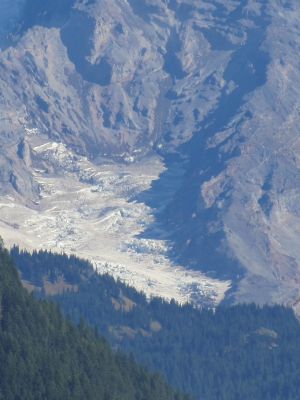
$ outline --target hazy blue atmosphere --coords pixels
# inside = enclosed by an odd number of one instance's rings
[[[29,252],[17,254],[18,266],[24,275],[20,284],[47,300],[50,295],[79,328],[70,339],[81,343],[84,322],[100,330],[114,348],[133,353],[137,361],[162,374],[160,379],[132,363],[129,368],[133,375],[123,375],[126,356],[113,371],[129,385],[127,400],[149,400],[162,388],[164,399],[184,399],[164,383],[164,379],[173,386],[204,400],[262,399],[283,400],[300,398],[299,368],[300,262],[300,69],[299,0],[34,0],[14,1],[0,0],[0,235],[9,249],[16,245]],[[83,372],[74,353],[70,348],[66,375],[62,368],[49,393],[62,393],[70,376],[84,376],[76,392],[73,379],[69,388],[80,400],[86,390],[93,399],[96,378],[90,359]],[[6,332],[0,341],[0,356],[21,347],[13,338],[29,322],[19,317],[15,332],[10,320],[19,312],[14,307],[7,314]],[[63,332],[65,317],[47,310],[34,301],[30,306],[39,308],[51,327],[57,323]],[[15,400],[8,383],[19,362],[19,352],[11,358],[3,399]],[[4,270],[3,275],[7,280],[9,304],[14,305],[16,287]],[[39,392],[44,394],[32,400],[46,399],[43,371]],[[27,357],[26,364],[19,365],[23,373],[29,365],[33,377],[35,368]],[[4,266],[12,265],[0,241]],[[137,375],[143,376],[144,388],[133,383]],[[35,357],[44,361],[43,341]],[[36,335],[39,319],[29,318]],[[22,378],[16,388],[21,393],[26,380]],[[2,324],[2,298],[0,294],[0,336]],[[23,291],[19,304],[30,302]],[[77,366],[72,375],[70,368],[72,358]],[[33,346],[29,335],[24,346]],[[96,338],[90,341],[99,349]]]

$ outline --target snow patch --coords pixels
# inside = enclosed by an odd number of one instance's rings
[[[39,248],[74,254],[92,261],[96,269],[102,273],[108,273],[144,292],[148,297],[161,296],[167,299],[174,299],[181,303],[191,302],[196,305],[207,304],[214,306],[219,303],[230,286],[230,282],[223,282],[209,278],[199,271],[186,270],[183,266],[177,264],[169,258],[170,246],[167,234],[161,226],[156,226],[154,210],[142,202],[134,201],[135,195],[147,190],[165,168],[158,157],[137,164],[96,166],[83,157],[77,156],[62,143],[48,142],[32,148],[40,159],[63,168],[64,176],[47,174],[41,169],[35,168],[34,176],[40,187],[40,199],[35,208],[26,207],[16,203],[12,199],[4,198],[0,205],[0,230],[8,246],[16,243],[23,247],[30,249]],[[151,239],[143,236],[144,231],[150,227],[154,235]]]

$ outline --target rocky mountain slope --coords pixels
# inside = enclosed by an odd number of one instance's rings
[[[133,264],[135,273],[152,270],[158,277],[161,264],[167,267],[171,277],[175,269],[201,271],[184,289],[190,299],[206,273],[219,300],[232,282],[227,298],[233,301],[283,302],[298,307],[300,270],[299,235],[299,157],[298,128],[299,88],[298,31],[300,6],[296,0],[195,1],[157,0],[113,0],[43,2],[28,0],[13,12],[9,8],[11,23],[1,32],[0,72],[0,100],[1,120],[0,173],[2,198],[1,229],[8,242],[18,241],[27,247],[51,247],[79,253],[87,247],[80,226],[113,252],[107,257],[101,248],[95,256],[87,249],[83,255],[96,259],[101,252],[101,266],[107,260],[113,272],[123,259],[126,279],[130,276]],[[0,7],[1,18],[9,11],[5,0]],[[112,230],[103,226],[103,218],[114,221]],[[151,288],[157,284],[150,279],[146,286]]]

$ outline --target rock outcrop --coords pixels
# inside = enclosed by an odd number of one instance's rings
[[[158,209],[161,196],[178,174],[176,189],[169,203],[156,214],[157,221],[167,229],[174,244],[170,257],[189,268],[199,269],[214,277],[232,280],[234,284],[227,297],[232,301],[283,302],[298,307],[300,296],[300,252],[298,243],[300,236],[300,152],[298,133],[300,127],[299,112],[299,38],[298,31],[300,6],[296,0],[236,0],[217,1],[135,0],[53,1],[49,6],[34,0],[28,1],[14,10],[7,7],[7,1],[2,2],[1,15],[8,13],[10,23],[1,31],[0,74],[0,178],[2,195],[13,193],[17,201],[27,204],[38,199],[40,190],[33,171],[39,169],[55,175],[65,173],[48,160],[40,160],[32,147],[51,141],[62,144],[79,156],[87,157],[92,163],[114,162],[135,163],[155,154],[164,160],[166,169],[143,197],[148,206]],[[150,229],[144,232],[145,237],[151,234]]]

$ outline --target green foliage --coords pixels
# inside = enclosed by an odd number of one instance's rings
[[[148,302],[143,294],[107,276],[100,276],[93,272],[91,265],[85,261],[43,252],[31,254],[21,252],[16,248],[11,251],[25,280],[37,276],[50,276],[55,271],[55,278],[68,277],[79,285],[78,292],[67,292],[51,297],[75,322],[82,317],[91,325],[97,328],[112,344],[134,355],[135,359],[143,363],[152,370],[157,370],[164,374],[170,384],[203,400],[293,400],[300,399],[300,325],[292,310],[280,306],[268,307],[260,307],[253,305],[242,305],[229,308],[221,307],[216,310],[196,310],[188,305],[180,307],[173,300],[170,304],[157,297]]]
[[[9,254],[1,248],[0,256],[0,400],[69,400],[80,400],[84,399],[97,400],[175,400],[183,398],[172,391],[162,380],[159,376],[149,373],[127,357],[113,352],[107,342],[85,325],[81,320],[77,327],[63,318],[56,305],[33,298],[21,285],[18,274],[12,263]]]

